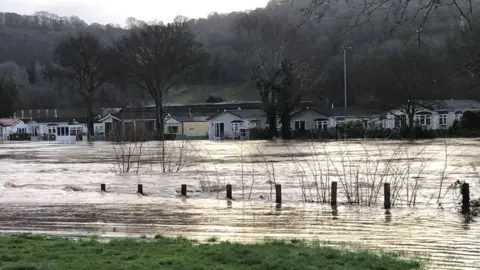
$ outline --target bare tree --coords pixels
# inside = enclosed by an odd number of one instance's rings
[[[126,21],[127,28],[130,29],[138,27],[142,27],[146,26],[146,23],[144,21],[140,20],[138,20],[134,17],[128,17]]]
[[[310,16],[323,17],[325,10],[331,10],[332,6],[341,7],[343,11],[341,17],[350,21],[349,25],[345,30],[347,31],[359,26],[372,23],[375,24],[382,23],[394,32],[399,26],[407,25],[416,29],[423,28],[430,19],[434,18],[436,14],[443,12],[449,12],[459,14],[459,20],[463,20],[470,28],[477,17],[476,11],[479,7],[479,3],[475,0],[420,0],[416,1],[406,0],[359,0],[355,1],[345,0],[340,1],[322,0],[311,0],[310,5],[303,11]]]
[[[280,80],[278,90],[278,112],[281,124],[281,134],[283,139],[289,139],[291,135],[291,116],[294,111],[299,105],[307,90],[310,90],[320,82],[323,78],[322,74],[315,74],[313,69],[306,60],[302,61],[296,58],[287,58],[282,61],[281,67]]]
[[[235,25],[235,31],[241,50],[244,55],[251,72],[251,76],[257,86],[266,115],[269,128],[269,136],[273,137],[277,135],[277,114],[279,114],[282,125],[282,137],[290,138],[290,114],[301,100],[305,79],[309,71],[307,62],[300,56],[303,48],[299,48],[298,31],[306,21],[292,22],[285,16],[269,16],[263,13],[250,13],[240,16]],[[317,78],[322,77],[317,74]]]
[[[13,81],[7,80],[1,77],[0,78],[0,97],[1,95],[0,104],[0,118],[3,117],[11,117],[16,108],[17,100],[17,93],[16,86]]]
[[[50,69],[46,71],[46,76],[57,81],[63,86],[70,90],[74,91],[82,97],[86,103],[87,125],[89,138],[93,137],[94,133],[94,127],[93,122],[94,118],[93,107],[95,96],[98,91],[109,79],[108,56],[107,58],[106,49],[97,37],[92,34],[83,32],[75,36],[69,36],[59,42],[53,52],[54,64]]]
[[[415,122],[415,115],[422,110],[427,109],[432,109],[439,100],[443,98],[443,86],[439,85],[438,82],[444,74],[442,69],[439,66],[435,57],[430,51],[417,48],[407,48],[402,51],[394,53],[384,59],[378,59],[376,67],[371,72],[375,73],[378,78],[376,82],[371,84],[374,97],[378,98],[387,109],[402,111],[407,117],[407,119],[401,119],[412,133],[409,135],[413,136],[413,130]],[[372,58],[371,61],[376,61]]]
[[[462,98],[469,98],[478,99],[480,96],[477,89],[480,85],[480,46],[479,48],[480,40],[480,25],[474,25],[474,27],[471,31],[464,29],[459,29],[447,42],[450,58],[450,65],[455,68],[452,72],[453,87],[457,87],[465,90],[467,95]]]
[[[442,25],[446,25],[442,18],[449,17],[457,17],[458,19],[453,22],[453,26],[458,25],[465,32],[475,33],[478,29],[478,24],[480,17],[480,3],[476,0],[420,0],[416,1],[406,0],[342,0],[338,1],[324,0],[311,0],[310,5],[304,9],[304,13],[308,16],[322,18],[325,14],[325,10],[329,11],[337,7],[337,11],[342,9],[342,12],[337,12],[336,17],[348,22],[341,30],[345,37],[352,33],[354,29],[367,25],[373,26],[377,26],[381,25],[385,31],[389,32],[390,38],[402,32],[411,33],[415,31],[427,30],[432,27],[435,21],[440,21]],[[480,55],[476,55],[473,59],[465,59],[462,63],[458,62],[454,65],[449,75],[454,74],[459,71],[472,70],[472,62],[480,62]]]
[[[196,41],[195,37],[188,28],[188,24],[184,22],[176,22],[165,25],[157,24],[140,27],[135,27],[130,30],[128,34],[115,43],[112,49],[117,57],[117,74],[122,78],[128,79],[130,83],[144,90],[154,99],[156,108],[156,122],[158,139],[164,141],[164,108],[163,106],[165,94],[176,87],[186,84],[188,79],[200,67],[206,56],[203,52],[201,44]]]
[[[278,89],[277,80],[281,72],[281,66],[286,54],[286,48],[285,43],[287,38],[284,24],[265,14],[257,13],[245,14],[238,18],[235,27],[235,31],[239,44],[241,44],[240,50],[244,55],[251,72],[250,76],[256,84],[266,114],[269,131],[269,136],[273,137],[277,135],[277,102]]]

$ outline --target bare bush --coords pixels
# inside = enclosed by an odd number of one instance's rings
[[[162,173],[174,173],[179,172],[187,167],[193,162],[197,152],[195,141],[182,140],[174,141],[163,141],[144,143],[150,140],[153,136],[152,132],[147,132],[142,124],[134,127],[125,128],[120,132],[114,133],[114,141],[112,144],[116,162],[120,173],[128,173],[132,172],[139,173],[140,168],[144,165],[149,164],[151,170],[159,166]]]
[[[114,136],[112,144],[113,150],[119,173],[124,174],[134,171],[138,173],[140,168],[144,139],[137,140],[141,137],[146,138],[145,130],[140,128],[136,129],[135,128],[128,130],[128,129],[121,132],[114,132]]]
[[[159,162],[159,165],[162,172],[167,173],[178,172],[186,168],[193,162],[197,152],[195,141],[181,140],[174,141],[159,141],[155,150],[156,153],[152,154],[154,160]]]
[[[374,206],[383,203],[383,190],[385,182],[390,184],[392,205],[403,206],[416,206],[420,202],[427,205],[434,201],[440,202],[447,194],[448,189],[443,188],[447,179],[459,169],[463,175],[466,166],[451,163],[464,151],[459,147],[454,150],[445,140],[441,145],[438,140],[424,141],[420,143],[408,141],[358,140],[354,141],[320,142],[315,141],[305,142],[286,142],[275,148],[275,152],[270,152],[271,143],[263,142],[240,142],[228,150],[236,152],[235,161],[219,159],[220,164],[232,162],[238,164],[234,175],[226,175],[225,171],[215,165],[205,168],[205,177],[200,183],[203,191],[216,194],[223,192],[226,184],[238,184],[242,193],[241,198],[247,200],[253,199],[252,194],[259,192],[260,198],[273,201],[275,196],[274,184],[288,184],[289,193],[292,187],[300,192],[300,200],[304,202],[326,203],[331,201],[331,182],[338,182],[338,201],[344,200],[347,204]],[[476,167],[472,165],[474,172]]]

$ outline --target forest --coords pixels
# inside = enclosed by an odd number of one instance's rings
[[[164,93],[166,102],[204,102],[209,96],[221,100],[261,100],[268,103],[268,99],[287,100],[293,104],[297,99],[316,100],[327,105],[343,106],[344,102],[344,59],[347,64],[348,106],[379,100],[385,103],[416,99],[437,98],[480,99],[476,82],[479,52],[477,31],[479,4],[472,0],[422,0],[418,1],[398,0],[271,0],[266,7],[246,12],[223,14],[212,13],[207,18],[193,19],[178,16],[174,21],[186,24],[207,57],[201,73],[187,76]],[[62,17],[42,11],[31,15],[21,15],[13,13],[0,13],[0,77],[13,82],[16,87],[14,107],[24,109],[86,107],[84,98],[56,80],[52,80],[45,71],[55,64],[55,47],[67,37],[85,33],[96,36],[106,47],[127,36],[132,29],[164,24],[160,22],[146,22],[128,17],[125,28],[115,25],[87,24],[78,17]],[[122,107],[128,104],[139,104],[151,100],[151,95],[136,85],[118,81],[101,85],[93,101],[95,107]],[[294,91],[274,91],[273,85],[282,79]],[[285,71],[282,78],[267,77],[275,73],[275,69]]]

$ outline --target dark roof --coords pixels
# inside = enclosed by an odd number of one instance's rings
[[[308,111],[312,111],[320,115],[322,115],[328,117],[329,115],[330,114],[326,113],[329,109],[328,108],[320,107],[307,107],[296,111],[292,113],[292,117],[294,117],[298,115],[304,113]]]
[[[380,112],[380,111],[376,109],[368,109],[357,107],[338,108],[318,107],[308,107],[304,109],[296,111],[293,115],[294,116],[298,114],[300,114],[308,110],[313,111],[321,115],[328,117],[355,117],[370,116],[381,113]]]
[[[15,116],[23,119],[40,118],[55,118],[55,109],[25,109],[27,110],[19,110],[15,111]],[[22,112],[22,111],[23,111],[23,115]]]
[[[258,102],[250,102],[248,103],[217,103],[185,104],[187,105],[179,104],[168,104],[164,106],[165,113],[169,113],[173,115],[179,113],[188,113],[204,115],[206,114],[211,115],[224,110],[237,110],[238,108],[245,109],[262,109],[263,107],[262,103]],[[130,114],[140,113],[140,115],[155,115],[156,110],[154,106],[145,106],[147,107],[124,108],[119,112]]]
[[[262,110],[233,110],[227,111],[229,110],[225,110],[221,112],[219,112],[207,118],[207,120],[209,120],[215,117],[224,113],[229,113],[234,115],[240,118],[248,120],[257,120],[262,118],[265,116],[265,112]]]
[[[82,124],[87,123],[87,121],[86,117],[72,118],[68,118],[64,117],[62,118],[40,118],[30,119],[26,122],[34,121],[38,123],[43,123],[41,124],[48,123],[61,123],[65,122],[69,123],[75,121]],[[95,118],[94,122],[98,122],[97,118],[96,120]]]
[[[210,103],[182,104],[164,104],[165,112],[173,115],[177,113],[186,113],[190,112],[193,114],[208,115],[212,115],[216,113],[223,112],[224,110],[231,111],[240,109],[243,110],[263,110],[263,103],[258,101],[248,102],[241,102],[234,101],[230,102]],[[123,112],[127,112],[131,113],[135,112],[151,113],[149,112],[155,113],[155,106],[146,106],[142,107],[125,108],[120,111]],[[303,101],[300,106],[312,106],[318,103],[307,101]]]
[[[327,113],[331,116],[336,117],[338,116],[343,117],[359,117],[370,116],[381,113],[381,111],[376,109],[369,109],[357,107],[349,107],[345,108],[333,108]]]
[[[474,100],[455,100],[451,99],[453,100],[445,100],[439,101],[433,104],[433,109],[436,110],[480,110],[480,102],[478,102]]]
[[[193,116],[186,115],[182,115],[176,116],[178,115],[174,115],[170,117],[180,122],[207,122],[207,116],[199,116],[191,115]]]
[[[78,118],[85,117],[86,115],[86,109],[84,108],[69,108],[67,109],[57,109],[57,117],[62,118]],[[98,108],[93,108],[93,112],[95,116],[96,115],[102,114],[103,110],[104,109]]]
[[[71,108],[65,109],[59,108],[61,109],[30,109],[18,110],[15,112],[15,116],[24,119],[29,119],[27,120],[39,118],[43,119],[62,118],[81,118],[86,116],[86,108]],[[104,116],[110,113],[115,113],[121,110],[121,108],[93,108],[94,115],[100,115]]]
[[[156,111],[154,110],[148,110],[142,109],[144,110],[133,110],[129,108],[127,108],[120,110],[120,112],[111,115],[121,120],[132,119],[156,119]]]

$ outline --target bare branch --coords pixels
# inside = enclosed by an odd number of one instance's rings
[[[165,94],[174,88],[185,84],[189,77],[193,75],[199,69],[206,59],[206,54],[202,52],[201,44],[197,42],[195,37],[190,31],[186,22],[182,21],[178,21],[166,25],[160,24],[148,25],[132,28],[127,35],[121,38],[114,46],[112,50],[117,59],[117,75],[126,79],[151,95],[155,102],[157,111],[157,133],[163,141],[163,133],[164,115],[163,102]]]
[[[47,72],[46,76],[55,80],[68,89],[76,91],[79,95],[83,97],[87,106],[87,122],[88,132],[91,138],[94,132],[93,127],[93,102],[98,89],[110,79],[110,70],[108,67],[106,49],[97,37],[88,33],[81,33],[76,36],[69,36],[59,42],[54,51],[54,65]]]

